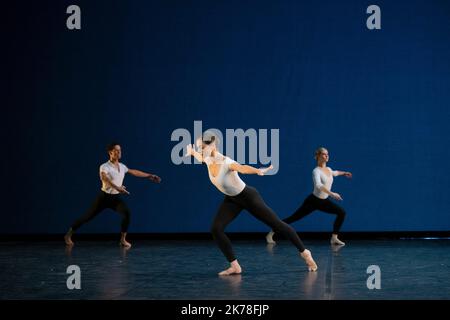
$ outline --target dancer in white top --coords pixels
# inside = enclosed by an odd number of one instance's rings
[[[346,213],[340,206],[330,200],[328,197],[331,197],[336,200],[341,201],[343,200],[339,194],[331,191],[331,189],[333,182],[333,177],[338,176],[345,176],[350,179],[353,175],[349,172],[341,171],[334,171],[326,165],[329,160],[329,154],[327,149],[320,147],[315,151],[315,158],[317,162],[317,167],[312,171],[313,184],[314,188],[313,193],[306,198],[301,206],[294,214],[283,220],[285,223],[290,224],[301,219],[316,210],[337,215],[334,223],[332,236],[330,242],[334,245],[345,245],[345,243],[338,239],[338,234],[343,223]],[[270,231],[266,236],[266,241],[269,243],[276,243],[273,239],[274,231]]]
[[[122,199],[121,194],[130,194],[122,183],[126,173],[130,174],[137,177],[146,178],[156,183],[160,183],[161,178],[156,175],[133,169],[128,169],[127,166],[120,162],[121,156],[121,147],[118,143],[114,142],[107,146],[107,151],[110,159],[99,168],[102,185],[101,190],[91,206],[86,213],[74,222],[69,230],[64,237],[66,245],[73,246],[72,236],[74,232],[87,222],[96,217],[99,213],[108,208],[113,210],[122,215],[120,246],[131,247],[131,244],[126,240],[127,232],[130,221],[130,211],[124,200]]]
[[[230,241],[224,231],[227,225],[236,218],[243,209],[247,210],[254,216],[287,238],[295,245],[308,267],[309,271],[317,271],[317,265],[313,259],[310,251],[305,248],[302,242],[293,228],[280,220],[276,214],[265,203],[256,189],[245,184],[240,178],[238,173],[247,174],[257,174],[261,176],[274,167],[263,168],[259,169],[246,165],[242,165],[231,159],[219,153],[216,148],[218,140],[213,132],[207,131],[198,139],[196,144],[200,151],[196,151],[194,145],[187,146],[187,156],[193,156],[199,161],[207,165],[210,180],[221,192],[225,194],[225,198],[220,206],[212,224],[211,231],[216,242],[230,264],[229,268],[219,273],[221,275],[241,274],[242,270],[236,258]]]

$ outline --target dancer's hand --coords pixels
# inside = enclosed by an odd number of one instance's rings
[[[195,149],[193,144],[188,144],[187,147],[187,152],[185,156],[192,156],[194,153]]]
[[[352,178],[352,173],[350,172],[344,172],[344,174],[343,175],[348,178]]]
[[[340,194],[332,192],[330,195],[333,199],[340,201],[344,200],[343,199],[340,195]]]
[[[130,195],[128,194],[131,194],[127,191],[125,186],[122,186],[118,187],[119,194],[120,193],[122,193]]]
[[[272,169],[273,169],[273,165],[268,166],[270,167],[264,168],[259,169],[258,174],[258,175],[263,176],[264,176],[266,172]]]
[[[161,182],[161,178],[159,176],[151,174],[148,178],[150,180],[156,183],[160,183]]]

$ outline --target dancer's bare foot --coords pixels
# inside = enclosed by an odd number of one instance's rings
[[[65,242],[67,246],[73,246],[74,244],[72,240],[71,241],[71,237],[73,233],[72,229],[70,229],[66,234],[64,237]]]
[[[337,234],[332,234],[332,236],[330,242],[333,245],[337,245],[344,246],[345,244],[345,243],[338,239],[338,238]]]
[[[301,256],[305,261],[308,267],[308,270],[311,271],[317,271],[318,268],[317,265],[312,257],[311,252],[307,249],[306,249],[301,253],[300,254]]]
[[[131,247],[131,243],[129,243],[126,239],[126,237],[127,233],[122,233],[120,243],[120,245],[124,247],[129,248]]]
[[[124,239],[121,239],[120,241],[120,245],[126,248],[130,248],[132,246],[131,243],[130,243]]]
[[[273,244],[277,243],[273,240],[273,235],[276,234],[272,231],[270,231],[266,236],[266,242],[269,244]]]
[[[233,260],[235,261],[232,261],[229,268],[217,274],[220,276],[225,276],[237,274],[241,274],[242,270],[237,260]]]

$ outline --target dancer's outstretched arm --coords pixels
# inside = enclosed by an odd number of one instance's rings
[[[128,172],[129,173],[132,175],[136,177],[147,178],[152,181],[156,183],[160,183],[161,182],[161,178],[159,176],[134,169],[129,169]]]
[[[187,151],[186,156],[194,156],[199,162],[203,163],[204,161],[202,154],[196,151],[194,145],[189,144],[188,146],[187,144]]]
[[[109,185],[120,193],[122,193],[131,194],[126,190],[125,186],[118,186],[113,183],[109,178],[105,172],[101,172],[101,180],[105,182],[105,183]]]
[[[265,175],[266,172],[274,168],[273,167],[272,164],[270,167],[262,168],[257,168],[247,165],[242,165],[238,163],[234,162],[236,163],[229,164],[231,165],[229,166],[230,170],[236,171],[243,174],[257,174],[261,176]]]
[[[344,176],[348,178],[352,178],[352,174],[351,172],[341,171],[335,170],[337,171],[333,171],[335,177],[336,176]]]

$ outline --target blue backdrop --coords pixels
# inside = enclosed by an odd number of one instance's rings
[[[447,162],[450,155],[450,1],[441,0],[375,1],[381,8],[382,29],[370,31],[366,27],[368,1],[220,0],[98,1],[17,1],[2,5],[3,17],[2,74],[6,80],[3,85],[2,140],[2,203],[0,233],[62,233],[89,206],[99,189],[98,166],[107,160],[105,145],[112,140],[120,140],[123,150],[123,162],[130,167],[158,173],[164,181],[159,185],[129,176],[124,183],[132,193],[127,199],[132,211],[131,232],[207,232],[222,196],[209,182],[205,166],[173,165],[170,155],[175,143],[170,138],[173,130],[184,127],[193,133],[193,120],[202,120],[204,128],[280,129],[280,171],[272,177],[245,176],[243,180],[257,188],[271,207],[283,218],[291,214],[312,190],[311,171],[315,165],[312,152],[321,144],[330,150],[330,167],[354,172],[353,180],[340,177],[335,180],[334,190],[343,196],[347,217],[342,231],[441,231],[450,229],[450,177]],[[334,217],[318,212],[293,225],[300,231],[329,231]],[[119,230],[119,216],[106,212],[80,230],[84,232],[115,232]],[[251,232],[269,229],[245,212],[230,226],[229,231]],[[75,3],[81,7],[82,30],[70,32],[66,27],[66,7]]]

